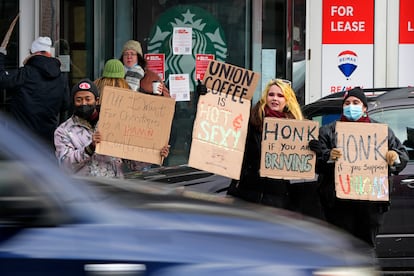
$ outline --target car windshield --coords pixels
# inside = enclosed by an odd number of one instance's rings
[[[374,113],[370,113],[370,117],[375,120],[381,123],[386,123],[393,130],[395,134],[398,138],[406,147],[409,153],[410,160],[414,160],[414,109],[410,108],[404,108],[400,107],[397,109],[391,109],[383,110]]]

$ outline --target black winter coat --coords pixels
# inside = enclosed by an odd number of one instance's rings
[[[54,132],[59,123],[59,115],[66,111],[69,107],[70,100],[67,80],[60,70],[60,62],[58,59],[41,55],[34,55],[28,58],[24,66],[12,71],[6,71],[4,67],[5,56],[0,53],[0,88],[5,89],[12,92],[10,107],[10,111],[13,117],[20,123],[53,145]]]
[[[290,182],[288,180],[278,179],[274,179],[266,177],[260,177],[260,166],[261,150],[262,132],[249,124],[249,127],[247,135],[246,144],[241,174],[240,181],[233,181],[228,193],[234,196],[236,196],[252,202],[261,203],[265,205],[289,209],[290,204],[288,188]]]
[[[337,147],[335,138],[336,126],[336,121],[321,127],[319,133],[319,140],[322,146],[322,154],[317,158],[316,171],[319,175],[321,203],[326,207],[332,207],[338,199],[336,197],[334,179],[334,174],[335,162],[329,163],[330,153],[331,149]],[[396,151],[399,156],[401,163],[395,167],[392,173],[397,174],[404,169],[409,159],[408,154],[405,148],[394,134],[392,130],[388,127],[388,149]],[[388,209],[388,203],[378,202],[367,202],[368,205],[377,206],[378,211],[384,211]],[[370,119],[372,123],[378,123],[377,121]],[[353,200],[346,200],[351,204]],[[365,124],[362,121],[361,124]],[[390,168],[389,172],[391,172]]]

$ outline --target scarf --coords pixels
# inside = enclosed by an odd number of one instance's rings
[[[275,111],[271,109],[266,105],[264,110],[265,112],[265,117],[270,117],[283,118],[287,118],[286,114],[283,112]]]
[[[357,122],[370,123],[371,121],[368,115],[369,114],[364,113],[358,120],[354,121],[352,121],[347,118],[342,114],[340,118],[340,121],[347,122]]]

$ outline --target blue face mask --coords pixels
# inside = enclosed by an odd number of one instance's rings
[[[360,105],[352,105],[352,104],[343,108],[343,115],[348,119],[352,121],[356,121],[362,117],[363,113],[362,106]]]

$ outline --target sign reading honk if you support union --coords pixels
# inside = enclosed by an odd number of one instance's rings
[[[189,160],[189,166],[235,179],[239,179],[242,165],[250,112],[251,104],[250,100],[253,95],[260,78],[259,74],[249,70],[232,65],[212,60],[206,70],[204,78],[204,82],[210,92],[205,95],[200,96],[197,108],[196,117],[193,128],[193,134]]]
[[[335,189],[337,198],[347,199],[377,201],[389,201],[388,166],[385,159],[386,152],[388,151],[388,128],[386,124],[372,123],[336,122],[337,147],[342,151],[342,156],[335,163]]]

